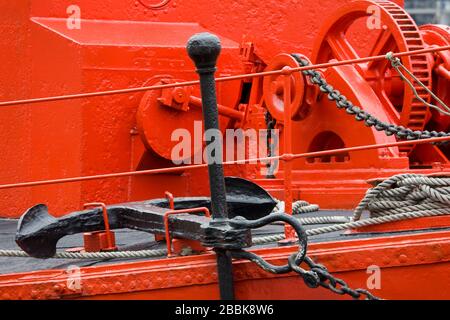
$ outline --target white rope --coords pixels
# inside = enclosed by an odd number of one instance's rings
[[[433,209],[442,212],[450,211],[450,177],[430,177],[425,175],[413,174],[401,174],[392,177],[380,183],[375,187],[368,190],[364,198],[360,203],[355,210],[353,220],[355,221],[359,220],[364,210],[370,210],[370,218],[412,212],[423,213],[425,214]]]
[[[315,212],[320,210],[319,206],[315,204],[310,204],[309,202],[300,200],[301,201],[297,201],[292,204],[292,210],[294,215],[297,214],[308,213]],[[284,213],[285,211],[285,202],[283,201],[277,200],[276,199],[277,203],[273,211],[273,213]]]
[[[425,217],[450,215],[450,177],[430,177],[425,175],[411,174],[400,174],[387,179],[379,184],[375,187],[368,190],[364,198],[355,209],[354,214],[353,221],[346,223],[312,229],[306,231],[307,235],[311,236],[380,224]],[[281,234],[261,238],[253,240],[255,244],[263,244],[283,240],[285,235]],[[364,210],[370,210],[370,219],[359,220]]]
[[[64,252],[64,251],[56,253],[56,255],[51,259],[75,259],[79,260],[84,259],[117,259],[144,258],[159,257],[167,255],[167,250],[163,249],[158,249],[156,250],[127,251],[100,252]],[[29,258],[30,256],[22,250],[0,250],[0,257],[25,257]]]
[[[309,236],[316,236],[322,234],[335,232],[350,229],[382,224],[399,221],[424,217],[450,215],[450,209],[441,209],[437,210],[430,210],[427,212],[416,212],[400,213],[402,214],[384,216],[376,218],[370,218],[358,221],[354,221],[346,223],[306,230],[306,234]],[[266,244],[267,243],[279,241],[285,239],[285,234],[280,234],[278,235],[273,235],[254,239],[253,243],[256,245]]]

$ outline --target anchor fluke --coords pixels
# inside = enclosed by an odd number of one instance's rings
[[[18,225],[15,241],[24,252],[33,253],[33,257],[40,258],[46,258],[54,256],[56,252],[56,245],[60,237],[60,235],[52,229],[45,228],[52,225],[58,220],[49,214],[47,205],[39,204],[27,210],[24,215],[20,219]]]
[[[57,243],[61,238],[73,234],[103,230],[105,227],[101,208],[90,209],[72,213],[57,219],[49,214],[47,206],[41,204],[33,207],[26,211],[19,221],[16,237],[16,242],[21,249],[31,256],[37,258],[50,258],[55,255]],[[168,199],[154,199],[148,201],[128,203],[107,206],[107,211],[110,229],[116,229],[127,228],[155,234],[165,234],[164,214],[170,210]],[[269,193],[255,183],[241,178],[227,177],[225,181],[227,190],[226,201],[230,218],[241,216],[249,220],[255,220],[269,215],[277,203]],[[201,216],[187,215],[170,216],[171,226],[171,234],[175,237],[206,242],[208,237],[205,233],[203,226],[209,222],[209,218]],[[205,207],[211,210],[213,205],[210,197],[187,197],[174,199],[174,205],[176,210]],[[244,234],[237,242],[246,243],[247,239]],[[218,231],[213,228],[218,235],[223,231]]]

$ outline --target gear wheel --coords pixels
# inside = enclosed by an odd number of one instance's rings
[[[340,60],[355,59],[360,57],[355,48],[347,37],[347,31],[357,20],[366,17],[370,19],[379,19],[379,27],[368,31],[377,32],[376,41],[369,52],[369,56],[386,54],[388,52],[403,52],[424,49],[425,45],[418,27],[406,11],[396,4],[389,1],[375,1],[359,0],[350,3],[336,11],[329,20],[325,22],[319,33],[317,41],[313,49],[312,63],[323,63],[333,59]],[[407,127],[413,130],[424,130],[427,122],[430,118],[430,111],[414,95],[411,89],[402,81],[391,67],[389,61],[385,60],[359,64],[355,66],[361,74],[370,84],[382,103],[391,122]],[[432,73],[430,63],[425,54],[410,56],[406,56],[401,58],[403,65],[407,68],[430,89],[432,85]],[[424,89],[415,83],[415,87],[420,96],[427,101],[431,100],[430,94]],[[414,146],[403,146],[400,151],[410,154]]]

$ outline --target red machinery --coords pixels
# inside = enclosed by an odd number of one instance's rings
[[[155,85],[161,83],[194,79],[193,66],[186,56],[184,46],[190,35],[206,29],[221,36],[224,48],[219,64],[219,77],[254,71],[270,70],[286,65],[297,66],[296,61],[282,54],[302,53],[316,63],[402,51],[416,50],[449,43],[448,26],[424,26],[419,29],[404,10],[389,1],[377,1],[381,8],[381,30],[359,33],[372,1],[326,1],[314,5],[299,3],[293,11],[288,3],[274,1],[253,9],[248,3],[167,1],[161,8],[147,7],[138,2],[116,2],[111,10],[105,6],[82,1],[78,4],[82,20],[82,29],[68,29],[67,24],[69,1],[30,1],[22,4],[3,3],[1,12],[5,26],[1,44],[5,62],[2,66],[1,100],[58,95]],[[194,135],[193,121],[201,119],[198,87],[193,87],[120,95],[115,95],[3,108],[2,118],[16,120],[3,122],[1,135],[7,147],[1,160],[0,180],[7,183],[146,169],[170,166],[171,134],[174,129],[186,127]],[[347,157],[325,157],[294,162],[294,197],[316,202],[325,208],[352,208],[367,188],[364,180],[406,171],[412,168],[428,172],[442,171],[448,164],[448,151],[435,146],[409,147],[355,153]],[[204,193],[205,189],[194,183],[203,175],[200,171],[181,175],[129,178],[1,191],[0,203],[4,217],[16,217],[34,202],[48,202],[52,210],[62,214],[92,200],[113,203],[160,196],[160,188],[169,189],[179,195]],[[323,69],[328,81],[366,110],[382,119],[415,129],[448,130],[448,119],[421,107],[387,61]],[[319,94],[310,91],[299,75],[293,75],[293,101],[295,113],[293,125],[294,153],[375,143],[392,142],[396,139],[366,128],[341,112]],[[267,109],[280,120],[272,101],[283,92],[255,78],[219,83],[219,102],[222,106],[222,128],[265,128],[264,114]],[[448,52],[402,57],[402,63],[448,103]],[[267,180],[251,167],[228,170],[259,181],[276,195],[281,196],[282,172],[274,179]],[[430,97],[423,89],[420,94],[429,101]],[[317,11],[324,17],[317,20]],[[277,81],[274,75],[268,82]],[[277,127],[283,128],[282,120]]]
[[[242,74],[301,67],[291,53],[297,53],[315,65],[395,52],[406,52],[450,45],[450,30],[448,26],[429,25],[418,27],[401,6],[403,1],[359,0],[302,1],[293,3],[280,1],[263,1],[255,8],[252,2],[153,0],[96,2],[80,0],[74,9],[71,1],[30,0],[20,4],[3,1],[0,7],[3,35],[0,45],[5,63],[1,65],[0,94],[1,101],[155,86],[195,80],[194,66],[185,53],[185,44],[192,34],[204,31],[214,32],[221,38],[223,49],[218,66],[218,98],[221,129],[267,129],[267,111],[282,134],[280,141],[286,141],[286,118],[284,95],[285,75],[275,74],[264,77],[239,77],[234,81],[220,81],[220,78]],[[82,95],[63,100],[59,98],[0,108],[2,123],[0,133],[5,145],[0,162],[0,182],[11,183],[173,167],[171,151],[177,142],[171,141],[173,130],[185,128],[194,136],[202,132],[195,122],[202,120],[200,92],[194,81],[191,86],[170,87],[144,92],[130,90],[110,95]],[[292,174],[285,174],[284,166],[271,178],[260,173],[261,164],[231,165],[226,167],[226,173],[254,180],[278,198],[290,197],[318,203],[322,208],[343,209],[354,208],[368,188],[367,180],[408,172],[439,173],[449,169],[450,150],[444,145],[404,145],[336,155],[320,155],[292,162]],[[51,211],[59,215],[78,209],[85,203],[94,202],[117,203],[161,197],[165,189],[179,196],[207,194],[206,171],[200,168],[194,170],[88,181],[16,189],[11,186],[0,188],[0,208],[3,217],[16,218],[34,203],[48,203]],[[356,105],[383,121],[417,130],[450,131],[450,118],[423,106],[386,59],[320,68],[323,77]],[[299,73],[292,73],[290,110],[292,147],[289,153],[295,154],[373,144],[393,144],[397,138],[367,127],[339,109]],[[401,63],[446,103],[450,104],[448,89],[450,78],[450,50],[401,56]],[[179,264],[187,275],[174,282],[207,283],[215,282],[209,257],[196,257],[192,263],[207,276],[192,275]],[[117,291],[132,292],[119,281],[103,290],[94,283],[89,290],[93,294]],[[353,253],[354,259],[345,266],[337,261],[335,268],[342,272],[370,262]],[[381,259],[380,239],[359,243]],[[446,234],[434,239],[445,257],[448,253]],[[245,264],[240,270],[242,277],[262,278]],[[428,92],[416,84],[415,88],[422,99],[435,103]],[[373,17],[375,7],[379,26],[368,27],[367,19]],[[285,196],[283,184],[292,179],[292,194]],[[425,246],[421,237],[407,240],[416,247]],[[167,277],[153,265],[150,271],[159,274],[160,286]],[[192,143],[192,161],[203,145]],[[147,286],[138,275],[133,275],[135,285]],[[68,24],[77,17],[81,18],[79,27]],[[249,297],[249,287],[242,288],[242,297]],[[434,260],[431,252],[420,261]],[[324,253],[325,259],[333,260],[332,254]],[[331,244],[329,250],[341,250]],[[280,259],[274,252],[271,260]],[[268,292],[257,297],[268,298]],[[280,155],[286,146],[281,143]]]

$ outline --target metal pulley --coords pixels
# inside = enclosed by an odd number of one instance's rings
[[[317,90],[309,84],[301,72],[293,72],[290,74],[291,80],[291,118],[298,121],[303,119],[308,115],[312,104],[317,96]],[[264,77],[263,90],[264,99],[266,106],[273,118],[282,123],[284,119],[284,74],[276,74]],[[265,71],[272,71],[281,70],[286,67],[293,68],[301,67],[294,57],[288,54],[281,54],[276,56],[268,66]],[[299,55],[303,59],[309,60],[304,55]]]
[[[147,149],[168,160],[190,161],[196,154],[201,153],[204,143],[196,143],[199,136],[202,140],[203,121],[202,116],[202,101],[198,87],[194,86],[182,86],[148,91],[143,97],[140,103],[137,113],[137,128],[142,141]],[[230,107],[218,104],[219,120],[221,130],[228,127],[229,123],[232,122],[237,126],[243,122],[245,113]],[[179,142],[180,137],[177,132],[188,132],[192,138],[190,142],[191,148],[191,154],[186,156],[182,155],[173,155],[172,151]],[[163,85],[186,81],[184,80],[165,77],[157,79],[150,85]],[[180,157],[180,159],[175,159],[175,156]]]

